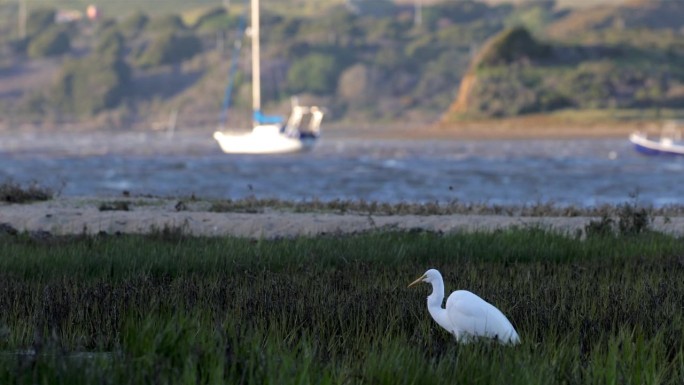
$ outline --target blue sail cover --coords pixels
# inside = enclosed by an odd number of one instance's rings
[[[285,119],[281,116],[271,115],[265,115],[259,110],[255,110],[253,113],[253,120],[258,124],[279,124],[283,122],[284,120]]]

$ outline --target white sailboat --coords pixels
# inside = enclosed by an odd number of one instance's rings
[[[218,130],[212,135],[219,144],[224,153],[235,154],[271,154],[295,152],[311,149],[320,136],[320,126],[324,113],[322,109],[316,106],[301,106],[294,102],[290,117],[286,122],[274,121],[273,117],[264,116],[261,111],[260,61],[259,0],[251,0],[251,15],[252,65],[252,86],[253,126],[251,132],[227,131]]]

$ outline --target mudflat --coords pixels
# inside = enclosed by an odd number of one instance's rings
[[[92,234],[144,234],[166,230],[181,231],[185,234],[200,236],[231,236],[260,239],[286,238],[302,236],[341,235],[372,231],[426,231],[446,233],[482,231],[491,231],[513,227],[537,227],[569,234],[580,234],[589,223],[601,218],[582,216],[562,217],[548,216],[451,214],[447,215],[372,215],[361,213],[340,213],[320,211],[304,212],[295,212],[266,207],[255,212],[211,212],[211,202],[199,200],[191,202],[167,198],[79,198],[58,198],[48,201],[25,204],[0,204],[0,231],[13,231],[59,235]],[[650,228],[656,231],[677,235],[684,235],[684,217],[653,217]]]

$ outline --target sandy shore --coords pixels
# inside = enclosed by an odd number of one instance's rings
[[[541,114],[499,119],[486,119],[449,122],[434,121],[430,122],[409,121],[401,122],[371,123],[349,122],[325,122],[321,132],[327,138],[350,139],[417,140],[480,140],[503,139],[553,139],[576,138],[625,138],[632,132],[638,130],[659,133],[663,121],[655,119],[627,120],[573,116],[567,117]],[[164,130],[142,129],[116,129],[104,127],[97,128],[89,126],[48,127],[26,124],[14,129],[10,128],[0,123],[0,138],[4,141],[18,141],[22,136],[39,145],[42,136],[79,136],[85,134],[110,136],[114,133],[131,137],[135,141],[136,136],[147,134],[168,135]],[[212,126],[200,127],[191,127],[179,126],[173,135],[196,136],[198,140],[210,138],[216,127]]]
[[[489,231],[516,226],[520,227],[535,226],[570,234],[581,232],[589,222],[597,219],[588,217],[533,217],[486,215],[373,215],[322,213],[324,212],[298,213],[267,209],[258,213],[221,213],[209,211],[210,203],[201,201],[184,204],[179,212],[178,200],[150,198],[59,198],[54,200],[29,204],[0,204],[0,229],[13,229],[23,232],[45,232],[55,235],[87,234],[108,233],[143,234],[166,229],[181,229],[185,234],[208,236],[233,236],[264,239],[331,234],[347,234],[377,230],[421,230],[448,233],[456,232]],[[656,217],[652,225],[653,230],[684,236],[684,217],[663,218]],[[129,211],[116,210],[100,211],[102,203],[129,202]]]
[[[402,124],[398,123],[386,124],[358,125],[341,123],[329,124],[324,127],[323,133],[326,138],[341,138],[393,140],[462,140],[541,139],[570,139],[627,138],[630,133],[638,130],[656,133],[660,131],[661,122],[645,120],[639,121],[580,121],[540,115],[529,116],[500,119],[487,119],[448,123],[410,123]]]

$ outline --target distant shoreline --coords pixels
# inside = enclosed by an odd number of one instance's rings
[[[626,138],[632,131],[643,130],[651,132],[659,132],[661,122],[654,120],[591,120],[583,121],[543,115],[528,116],[498,119],[467,120],[456,122],[408,122],[404,123],[390,122],[385,123],[379,122],[368,123],[342,122],[323,123],[322,136],[330,138],[392,140],[454,140],[577,139]],[[97,128],[89,124],[69,125],[64,127],[33,124],[25,124],[15,128],[8,127],[6,122],[0,121],[0,135],[23,133],[47,134],[54,133],[157,133],[164,134],[165,130],[135,128],[129,129],[101,127]],[[208,125],[200,127],[178,127],[175,133],[197,133],[206,132],[209,138],[216,128]]]
[[[362,139],[451,140],[495,140],[558,139],[588,139],[627,138],[633,131],[642,130],[655,133],[660,131],[661,122],[654,120],[623,121],[615,120],[576,121],[540,115],[499,119],[465,120],[461,122],[444,123],[440,122],[422,124],[418,123],[394,124],[371,124],[359,127],[354,127],[350,124],[334,124],[327,132],[323,126],[323,134],[332,133],[336,136],[345,137],[357,137]]]

